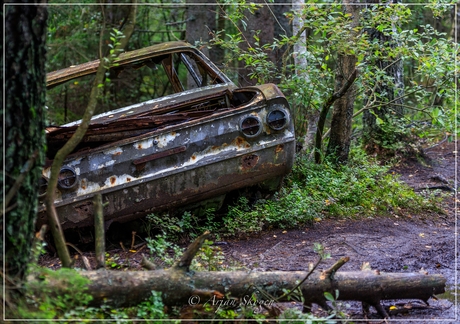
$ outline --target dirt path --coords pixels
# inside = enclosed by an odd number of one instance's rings
[[[232,258],[251,269],[264,271],[277,270],[304,270],[318,258],[311,248],[315,242],[322,244],[331,255],[331,259],[325,261],[322,267],[326,269],[342,256],[350,256],[350,261],[340,269],[345,270],[359,270],[363,262],[369,262],[372,269],[389,272],[417,272],[423,269],[432,274],[442,274],[447,280],[448,291],[437,300],[430,300],[430,308],[420,309],[413,309],[409,312],[392,316],[394,320],[422,322],[428,320],[436,322],[455,323],[455,315],[460,318],[455,302],[456,266],[455,201],[453,192],[451,197],[445,204],[446,215],[409,215],[408,217],[372,218],[361,220],[329,220],[316,223],[313,227],[287,231],[276,231],[264,234],[260,237],[231,242],[223,248],[227,256]],[[456,156],[455,143],[445,143],[427,152],[430,166],[415,160],[406,162],[395,168],[395,172],[401,174],[401,179],[416,189],[440,187],[444,190],[455,188]],[[350,303],[350,308],[345,310],[353,319],[363,319],[362,309],[355,303]],[[394,304],[386,301],[387,306]]]

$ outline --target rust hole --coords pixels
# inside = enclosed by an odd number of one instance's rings
[[[138,164],[134,167],[136,167],[136,171],[140,172],[143,171],[146,165],[146,163],[141,163],[139,164]]]
[[[110,177],[110,182],[112,185],[115,184],[116,180],[116,178],[117,177],[114,176]]]
[[[196,160],[196,156],[194,155],[192,155],[191,158],[192,160]]]
[[[92,202],[83,202],[83,203],[74,207],[75,210],[79,215],[84,216],[82,215],[87,215],[91,213],[92,213]]]
[[[138,144],[138,149],[142,149],[142,144]]]
[[[277,146],[275,150],[276,155],[277,154],[283,150],[284,148],[284,144],[281,144],[277,145]]]
[[[254,155],[247,155],[242,157],[242,168],[243,170],[247,170],[252,168],[257,165],[259,158],[259,156],[252,154]]]
[[[237,137],[235,140],[235,142],[236,146],[240,147],[245,141],[242,137]]]
[[[131,180],[132,179],[128,177],[127,180],[127,182],[130,182]]]

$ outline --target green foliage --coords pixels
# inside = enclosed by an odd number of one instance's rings
[[[330,315],[326,318],[318,318],[310,313],[304,313],[300,310],[295,308],[288,308],[277,318],[282,322],[286,322],[294,324],[316,324],[320,323],[331,324],[338,322],[334,319],[334,314]]]
[[[337,166],[329,160],[321,165],[316,164],[304,156],[298,157],[292,172],[286,180],[286,184],[271,200],[260,200],[251,206],[246,198],[241,197],[236,205],[230,207],[227,215],[223,218],[225,231],[221,231],[222,235],[235,235],[245,233],[258,232],[267,227],[286,228],[295,228],[301,225],[307,225],[328,217],[369,217],[390,214],[403,215],[409,210],[413,212],[425,210],[440,211],[439,204],[441,199],[434,194],[426,195],[419,195],[401,181],[394,175],[388,173],[389,167],[380,165],[374,160],[370,158],[360,149],[352,149],[350,162],[346,165]]]
[[[102,305],[99,307],[77,307],[66,313],[63,317],[70,320],[77,319],[82,322],[89,323],[100,320],[108,320],[112,323],[133,323],[129,319],[142,320],[146,323],[163,323],[162,319],[166,319],[167,316],[164,312],[164,305],[161,299],[161,293],[152,290],[151,295],[148,299],[134,307],[124,308],[114,308],[106,305]]]
[[[63,268],[55,271],[46,268],[32,267],[28,277],[37,279],[26,283],[25,290],[25,299],[23,303],[18,306],[18,318],[29,319],[51,319],[64,317],[66,313],[70,312],[74,309],[85,306],[92,300],[92,296],[86,293],[89,282],[87,278],[82,277],[78,272],[72,269]],[[59,286],[55,285],[59,282]]]
[[[297,136],[304,136],[307,129],[307,116],[319,110],[334,90],[337,55],[354,55],[358,60],[357,98],[355,102],[355,116],[359,116],[364,110],[394,109],[395,103],[403,105],[396,107],[403,112],[403,116],[397,116],[392,113],[379,120],[384,128],[379,143],[392,150],[399,150],[407,143],[414,143],[417,138],[434,140],[446,133],[450,136],[457,133],[455,107],[455,82],[457,46],[448,39],[446,32],[450,31],[451,25],[433,27],[435,18],[446,14],[452,1],[428,3],[424,6],[412,6],[408,4],[396,4],[389,6],[382,4],[369,5],[360,9],[358,26],[353,20],[354,16],[345,12],[342,4],[333,0],[327,3],[310,0],[302,10],[285,13],[291,20],[298,16],[304,23],[300,30],[306,32],[306,43],[296,34],[291,37],[281,35],[271,43],[260,44],[256,32],[253,40],[246,39],[243,30],[251,12],[258,9],[245,1],[224,1],[228,6],[226,18],[232,28],[216,33],[211,45],[226,49],[226,64],[230,72],[236,64],[231,62],[243,61],[251,71],[249,75],[259,83],[276,82],[288,98],[294,114]],[[388,67],[401,61],[404,67],[402,84],[386,71]],[[265,59],[272,50],[286,50],[281,66],[277,66]],[[305,53],[292,52],[295,43],[305,47]],[[309,63],[300,67],[295,61],[302,57]],[[371,36],[373,30],[382,34],[383,41]],[[362,126],[361,120],[355,120],[355,130],[360,130]],[[234,28],[241,25],[243,29]]]
[[[263,218],[258,213],[258,211],[250,206],[248,199],[245,197],[240,197],[237,204],[228,207],[228,212],[223,218],[223,228],[225,232],[222,234],[238,235],[244,233],[258,232],[262,230],[263,224]]]
[[[148,236],[152,236],[155,231],[160,231],[167,239],[176,241],[181,240],[186,241],[190,238],[194,238],[200,235],[205,231],[209,231],[213,233],[218,233],[221,227],[221,223],[217,218],[214,207],[208,208],[195,209],[192,211],[184,211],[181,216],[174,214],[174,216],[169,213],[154,214],[150,214],[146,217],[147,221],[145,226]]]
[[[196,255],[192,262],[192,268],[199,271],[223,271],[228,270],[228,264],[224,264],[225,257],[220,247],[213,245],[213,242],[206,239],[199,251]]]
[[[317,165],[305,158],[299,158],[289,179],[293,187],[292,191],[305,191],[309,193],[304,196],[325,216],[342,216],[351,217],[381,215],[390,212],[398,213],[402,209],[420,210],[425,209],[438,210],[437,201],[433,196],[426,198],[417,194],[395,176],[388,173],[389,166],[381,166],[374,160],[368,157],[362,150],[354,149],[351,154],[351,159],[348,165],[336,166],[328,160],[322,165]]]
[[[177,245],[168,240],[165,235],[158,235],[154,238],[149,238],[151,237],[146,238],[147,246],[150,252],[150,254],[160,259],[165,265],[170,266],[174,263],[176,259],[182,255],[182,249]]]
[[[159,232],[169,239],[177,240],[179,238],[179,234],[185,229],[187,230],[191,228],[188,222],[182,223],[180,221],[177,217],[168,215],[170,213],[166,213],[156,214],[155,213],[147,215],[146,220],[145,227],[147,234],[147,236],[151,237],[156,233],[154,232]]]
[[[164,313],[164,305],[161,298],[161,293],[152,290],[152,294],[149,299],[145,301],[137,306],[137,319],[143,319],[147,320],[146,323],[157,323],[162,321],[151,321],[151,319],[165,319],[168,317]]]

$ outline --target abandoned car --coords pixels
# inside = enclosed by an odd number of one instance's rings
[[[286,99],[274,84],[239,88],[196,48],[184,42],[169,42],[121,54],[107,75],[110,80],[106,87],[113,90],[107,96],[100,98],[97,110],[81,143],[66,159],[59,175],[57,198],[55,204],[63,229],[91,226],[93,222],[93,197],[98,193],[102,194],[106,227],[112,222],[125,222],[151,212],[171,209],[222,196],[231,191],[255,185],[275,189],[283,177],[292,168],[295,151],[295,140],[293,122]],[[48,98],[46,103],[50,111],[65,111],[67,117],[81,118],[99,62],[98,60],[52,72],[47,75]],[[41,200],[45,196],[51,164],[55,154],[74,133],[80,123],[79,120],[59,126],[47,127],[47,162],[43,171],[40,190]],[[39,208],[38,225],[46,222],[46,206],[41,202]]]

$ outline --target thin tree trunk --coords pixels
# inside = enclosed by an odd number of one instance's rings
[[[313,107],[306,107],[307,130],[304,139],[304,143],[302,148],[302,152],[307,153],[307,152],[312,150],[315,146],[315,142],[316,134],[318,130],[318,125],[320,117],[320,111],[317,109]]]
[[[265,1],[258,0],[253,3],[262,4],[262,7],[258,8],[255,13],[245,12],[247,19],[247,25],[240,28],[247,42],[241,43],[241,47],[244,52],[247,52],[249,47],[260,47],[265,44],[272,43],[274,38],[274,17]],[[257,79],[253,78],[251,79],[250,75],[252,71],[251,67],[246,67],[246,62],[243,60],[239,62],[238,75],[238,82],[240,86],[249,86],[257,84]],[[268,61],[277,62],[273,52],[269,52]],[[256,40],[254,37],[257,33],[258,41],[259,46],[255,46]]]
[[[61,260],[63,267],[72,267],[72,262],[65,241],[64,235],[61,226],[54,204],[56,197],[56,189],[60,170],[65,159],[77,146],[85,134],[96,108],[98,98],[102,88],[98,85],[103,84],[106,68],[104,64],[100,64],[96,74],[95,78],[89,98],[89,102],[79,126],[67,143],[57,152],[52,164],[45,202],[50,229],[53,236],[58,255]],[[135,20],[137,9],[137,5],[131,6],[124,34],[124,38],[120,41],[120,45],[115,48],[115,53],[117,53],[125,47],[134,30]],[[137,0],[132,0],[134,5]]]
[[[343,163],[347,162],[348,158],[351,139],[352,126],[352,122],[354,103],[356,96],[356,87],[353,82],[349,87],[346,93],[336,101],[334,103],[334,108],[331,123],[331,131],[326,156],[330,156],[334,155],[337,159],[337,162]],[[357,73],[356,68],[357,58],[353,55],[349,55],[346,53],[339,53],[337,61],[336,77],[335,82],[335,87],[339,89],[343,87],[354,73]],[[352,17],[351,30],[355,29],[359,24],[360,7],[354,4],[349,0],[344,0],[345,13]],[[352,32],[350,36],[349,42],[353,42],[356,36],[356,32]]]
[[[305,5],[305,0],[293,0],[292,5],[294,12],[294,16],[292,22],[293,35],[297,35],[299,36],[293,47],[294,64],[296,69],[295,72],[305,83],[309,82],[309,77],[306,71],[308,63],[306,58],[307,48],[307,33],[302,20],[302,15]],[[302,154],[312,150],[315,145],[315,136],[318,128],[318,124],[320,116],[320,111],[312,107],[302,106],[295,110],[306,115],[306,119],[307,125],[302,148]]]
[[[103,208],[102,195],[100,194],[96,194],[93,200],[94,210],[94,218],[95,240],[95,245],[96,267],[99,268],[105,268],[105,232],[104,223]]]
[[[352,83],[346,93],[346,94],[334,102],[334,108],[332,116],[330,137],[326,153],[326,156],[335,156],[338,163],[347,163],[351,140],[352,122],[354,103],[356,96],[356,86]],[[337,63],[338,67],[336,77],[336,87],[342,87],[356,70],[357,57],[350,55],[339,55]]]
[[[451,16],[451,36],[452,40],[456,43],[458,43],[460,35],[460,1],[458,1],[453,7],[452,5]]]
[[[384,123],[395,123],[399,118],[403,116],[403,110],[402,106],[404,102],[403,97],[404,84],[403,81],[403,61],[399,58],[387,58],[376,59],[375,63],[376,69],[384,72],[384,74],[390,78],[383,79],[376,84],[373,91],[366,94],[369,98],[374,97],[378,97],[379,106],[370,110],[368,109],[363,112],[363,120],[364,142],[367,150],[370,154],[381,149],[383,141],[390,145],[403,140],[392,134],[386,134],[380,125],[383,124],[376,121],[378,117]],[[391,37],[373,28],[367,30],[371,42],[376,41],[380,44],[382,48],[390,46],[391,47],[399,46]],[[367,0],[372,4],[380,4],[380,0]],[[393,26],[393,32],[396,33],[396,26]]]

